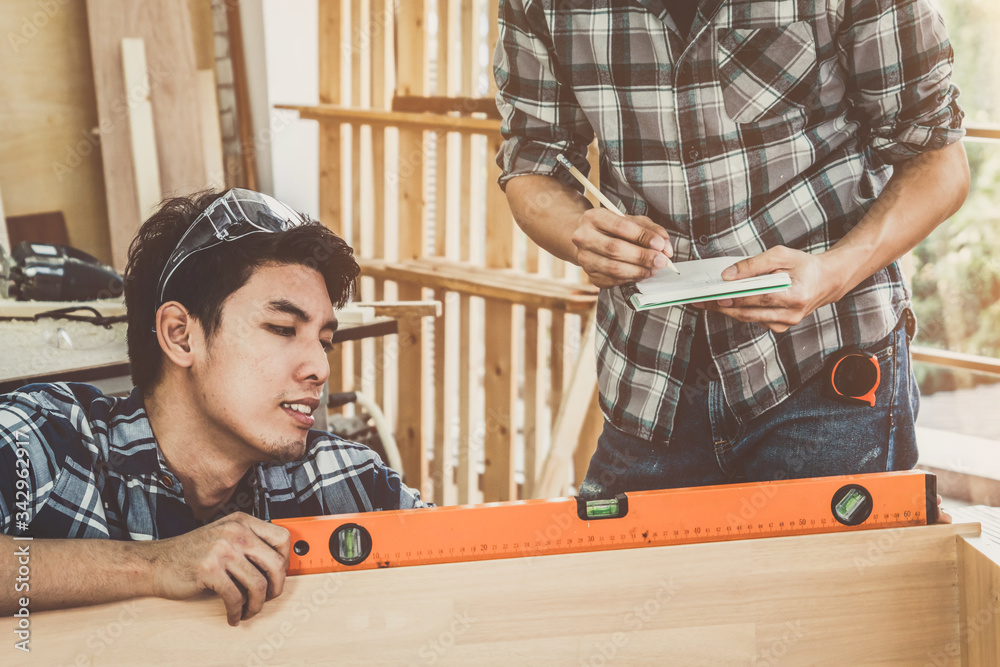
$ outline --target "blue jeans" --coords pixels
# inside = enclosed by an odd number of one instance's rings
[[[906,314],[891,334],[865,349],[877,356],[881,377],[874,406],[846,404],[828,397],[824,391],[825,373],[818,373],[781,403],[741,426],[725,405],[718,376],[710,362],[706,367],[713,374],[696,385],[691,372],[685,382],[669,444],[646,441],[622,432],[606,421],[579,495],[589,498],[606,498],[625,491],[632,491],[912,469],[918,459],[914,427],[919,405],[919,393],[911,367]]]

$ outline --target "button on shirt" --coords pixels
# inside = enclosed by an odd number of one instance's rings
[[[861,220],[891,176],[892,165],[963,137],[957,89],[950,83],[953,53],[941,18],[928,0],[774,1],[700,2],[690,32],[683,35],[649,9],[648,0],[616,0],[598,4],[540,0],[502,0],[495,68],[504,142],[497,157],[503,186],[521,174],[552,175],[574,185],[554,159],[561,152],[586,174],[586,149],[597,134],[602,192],[629,214],[649,216],[670,234],[676,262],[718,256],[752,256],[779,245],[817,254],[829,249]],[[711,311],[704,314],[708,341],[727,405],[741,424],[779,403],[821,369],[828,355],[847,344],[872,344],[887,335],[909,304],[910,293],[896,262],[870,276],[838,302],[820,308],[782,335]],[[602,411],[615,426],[638,437],[668,442],[700,312],[689,306],[633,312],[617,289],[604,289],[599,296],[597,354]]]
[[[137,388],[126,398],[108,397],[90,385],[61,383],[29,386],[0,397],[0,533],[50,538],[107,538],[123,540],[163,539],[186,533],[201,525],[185,502],[182,485],[163,460]],[[307,452],[302,461],[260,464],[248,470],[219,516],[241,511],[265,520],[407,508],[423,506],[418,493],[402,484],[398,474],[385,466],[370,449],[323,432],[310,431],[307,436]],[[28,489],[17,483],[25,479]]]

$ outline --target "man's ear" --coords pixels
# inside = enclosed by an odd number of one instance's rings
[[[194,358],[195,336],[200,334],[200,328],[195,320],[183,305],[175,301],[171,301],[162,305],[156,314],[156,329],[159,346],[166,356],[176,365],[180,367],[189,367],[193,364]]]

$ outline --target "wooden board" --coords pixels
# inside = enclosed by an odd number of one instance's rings
[[[0,633],[9,638],[0,647],[0,662],[6,665],[87,664],[272,665],[327,663],[477,665],[734,664],[909,664],[960,665],[960,656],[937,655],[960,636],[957,535],[977,536],[978,523],[630,550],[294,577],[288,580],[283,595],[266,604],[261,615],[234,628],[227,627],[222,603],[215,597],[182,602],[146,599],[79,609],[31,614],[31,654],[13,650],[13,618],[0,620]]]
[[[162,198],[161,184],[152,105],[149,94],[151,89],[144,40],[140,38],[126,37],[121,42],[123,77],[126,91],[134,91],[127,106],[127,111],[130,139],[129,143],[139,216],[142,221],[153,213]]]
[[[162,193],[166,195],[187,194],[204,188],[207,183],[203,159],[194,52],[189,13],[186,6],[169,0],[149,0],[139,3],[128,0],[87,0],[87,13],[99,122],[113,264],[118,271],[124,268],[128,246],[143,218],[132,168],[127,115],[130,105],[147,93],[152,103]],[[150,86],[148,91],[126,88],[122,74],[121,40],[127,37],[138,37],[145,41]]]

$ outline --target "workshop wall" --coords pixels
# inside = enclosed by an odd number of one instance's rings
[[[4,0],[0,5],[0,25],[6,26],[0,51],[0,189],[7,217],[50,211],[63,211],[70,243],[110,264],[111,253],[100,142],[94,131],[98,124],[85,1],[79,0]],[[209,0],[188,0],[198,68],[210,69],[214,60],[212,18]]]
[[[0,24],[7,27],[0,52],[0,189],[7,217],[56,210],[63,211],[71,244],[109,263],[110,248],[99,140],[90,131],[98,124],[84,2],[59,0],[7,0],[0,4]]]

